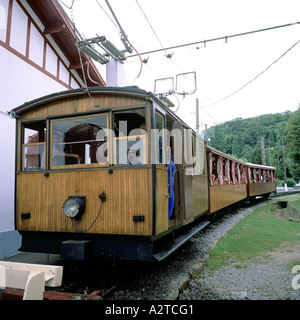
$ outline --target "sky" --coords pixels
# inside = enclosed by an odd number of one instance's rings
[[[221,37],[221,40],[187,46],[177,49],[163,50],[157,53],[141,55],[141,59],[148,59],[147,63],[141,64],[139,56],[131,57],[129,53],[123,65],[129,85],[136,85],[143,89],[154,92],[155,79],[158,87],[171,83],[157,79],[174,78],[179,74],[190,72],[196,72],[197,89],[194,94],[182,96],[178,94],[169,98],[175,105],[176,113],[195,130],[196,126],[196,98],[199,102],[199,116],[200,130],[203,130],[205,123],[209,126],[238,118],[256,117],[263,114],[278,113],[297,110],[300,99],[300,41],[300,24],[231,38],[228,36],[292,23],[300,22],[300,0],[150,0],[108,0],[131,44],[139,53]],[[120,49],[124,49],[118,28],[104,0],[59,0],[81,34],[87,38],[104,36]],[[180,83],[190,87],[194,84],[188,75],[181,78]],[[105,78],[105,65],[96,64],[101,74]],[[73,5],[71,10],[66,7]],[[169,59],[166,55],[173,55]]]

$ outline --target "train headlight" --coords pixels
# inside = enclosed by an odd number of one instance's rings
[[[85,210],[85,196],[69,196],[69,198],[64,202],[63,207],[64,212],[67,216],[71,218],[79,219],[82,217],[81,216]]]

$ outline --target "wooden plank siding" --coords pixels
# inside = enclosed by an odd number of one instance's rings
[[[113,173],[109,174],[108,169],[49,172],[49,177],[45,177],[43,173],[34,172],[30,173],[17,173],[17,195],[16,199],[17,213],[16,221],[18,230],[57,232],[77,232],[71,223],[71,219],[64,214],[62,207],[65,200],[74,195],[86,196],[86,209],[82,216],[81,220],[72,220],[77,229],[83,231],[89,228],[97,216],[101,203],[98,195],[104,190],[107,198],[103,205],[99,217],[88,233],[120,234],[133,235],[152,235],[152,168],[134,168],[114,169]],[[133,215],[145,215],[145,221],[133,222]],[[21,213],[30,213],[30,219],[21,219]]]
[[[176,165],[178,171],[177,176],[179,180],[175,183],[176,195],[174,222],[168,220],[168,171],[165,165],[151,165],[152,150],[151,145],[151,129],[153,105],[153,99],[142,92],[122,92],[105,88],[98,92],[90,92],[92,98],[85,92],[76,90],[60,94],[47,96],[20,107],[18,111],[17,161],[16,178],[16,229],[22,231],[57,232],[69,232],[76,233],[82,231],[95,234],[148,236],[158,236],[172,230],[172,226],[179,226],[191,222],[201,214],[207,211],[209,202],[208,193],[207,175],[190,175],[188,189],[185,183],[181,164]],[[51,150],[52,140],[51,136],[54,120],[71,118],[77,116],[86,116],[106,113],[107,117],[107,127],[112,130],[113,122],[113,112],[139,107],[145,108],[145,113],[148,137],[147,150],[148,164],[137,166],[101,165],[97,163],[59,166],[45,165],[46,170],[26,171],[22,162],[23,123],[46,121],[45,149],[46,153]],[[62,206],[69,196],[86,196],[86,208],[80,220],[71,219],[64,214]],[[115,153],[112,140],[109,140],[108,159],[112,160]],[[99,196],[104,190],[107,198],[103,205],[99,216],[97,217],[101,204]],[[133,221],[133,215],[144,216],[144,221]],[[21,218],[22,213],[30,213],[30,219]],[[188,217],[186,213],[187,204],[189,209]],[[187,192],[189,203],[185,198]]]
[[[88,95],[62,99],[57,101],[53,101],[28,111],[24,114],[24,119],[29,120],[33,120],[44,119],[48,117],[55,116],[75,114],[78,113],[91,112],[99,110],[100,113],[101,110],[110,109],[143,106],[145,106],[145,99],[142,98],[119,95],[120,96],[106,94],[100,95],[95,95],[91,94],[93,100],[90,99]]]
[[[169,226],[168,213],[168,174],[167,167],[165,167],[157,166],[156,171],[156,234],[159,234],[167,230],[168,230]]]
[[[200,214],[205,213],[208,209],[208,177],[203,175],[196,175],[194,176],[193,177],[193,201],[194,213],[194,217],[198,216]]]
[[[235,184],[237,185],[230,184],[232,185],[228,185],[220,186],[221,185],[210,186],[210,206],[209,213],[212,213],[221,209],[237,202],[243,199],[247,198],[247,185],[245,184]]]
[[[250,197],[258,195],[267,194],[267,193],[276,192],[276,182],[263,182],[259,183],[250,183],[248,186],[248,196]]]

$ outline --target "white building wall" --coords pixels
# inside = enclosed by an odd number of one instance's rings
[[[17,0],[13,0],[11,20],[11,26],[7,25],[8,17],[9,0],[0,0],[0,145],[1,149],[0,164],[0,257],[6,256],[15,253],[20,246],[20,236],[14,231],[14,199],[15,177],[15,120],[9,117],[6,112],[26,102],[48,94],[73,88],[78,88],[79,86],[73,75],[76,75],[73,70],[71,75],[64,57],[61,57],[59,52],[57,52],[43,35],[39,28],[40,22],[35,23],[33,18],[28,15],[17,2]],[[7,29],[10,28],[10,38],[7,37]]]
[[[6,41],[6,28],[8,12],[8,0],[0,0],[0,40],[4,42]]]

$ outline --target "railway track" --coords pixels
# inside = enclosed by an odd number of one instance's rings
[[[244,217],[246,213],[252,210],[253,206],[261,204],[265,199],[256,199],[255,203],[245,202],[227,210],[222,210],[221,214],[214,215],[214,222],[197,234],[176,252],[164,261],[159,263],[120,261],[114,263],[112,259],[101,260],[99,259],[94,259],[82,261],[73,261],[61,260],[61,264],[64,269],[63,280],[62,287],[50,289],[50,290],[59,293],[71,293],[75,296],[84,295],[91,296],[93,293],[101,291],[98,296],[105,300],[136,299],[165,299],[170,297],[170,292],[177,289],[178,285],[188,281],[189,276],[193,272],[192,265],[201,266],[205,260],[212,245],[240,219]],[[276,194],[272,194],[271,198],[277,198],[281,196],[289,195],[300,191],[300,190]]]
[[[252,210],[253,206],[262,204],[265,200],[261,198],[257,198],[255,203],[245,202],[235,206],[234,209],[223,210],[220,215],[215,215],[214,222],[197,234],[176,252],[165,261],[158,263],[126,262],[117,262],[114,266],[111,260],[101,261],[91,261],[77,265],[78,269],[65,277],[64,282],[65,289],[70,290],[76,290],[79,292],[92,292],[95,290],[101,290],[103,298],[108,300],[112,299],[164,299],[168,297],[173,283],[176,288],[176,278],[179,283],[183,283],[188,278],[187,274],[191,273],[189,266],[194,264],[199,265],[205,260],[210,247],[215,241],[235,224],[237,220],[242,219],[248,212]],[[291,191],[270,195],[275,199],[279,197],[300,192],[300,190],[291,190]],[[77,275],[81,275],[81,280],[77,279]]]

